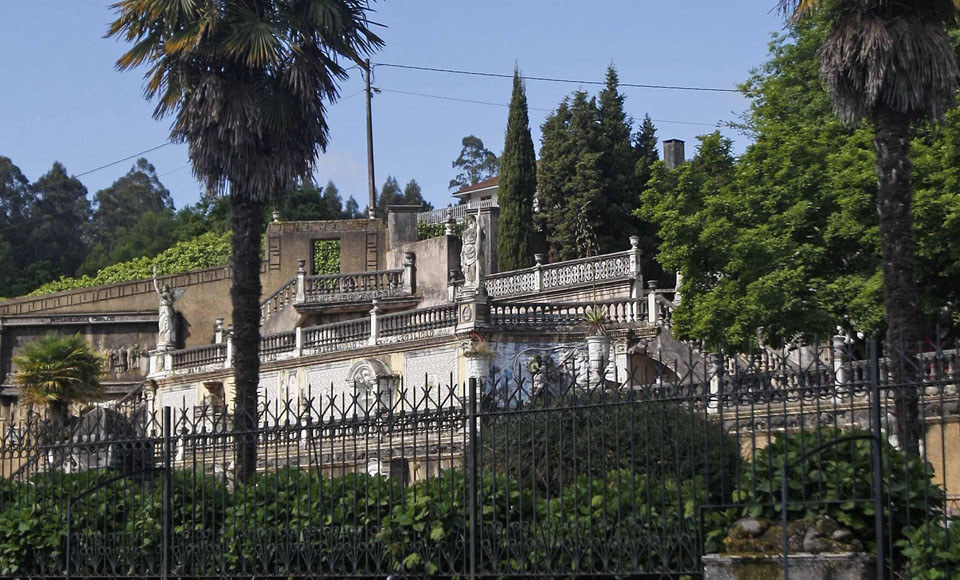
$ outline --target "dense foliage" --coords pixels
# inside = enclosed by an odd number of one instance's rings
[[[420,186],[415,180],[411,179],[401,191],[399,184],[395,177],[388,175],[377,197],[377,204],[375,215],[383,220],[387,220],[388,206],[393,205],[419,205],[422,211],[427,211],[433,209],[433,205],[424,200]]]
[[[445,235],[445,223],[440,223],[428,224],[426,223],[418,222],[417,227],[417,233],[419,241]],[[453,234],[460,237],[465,226],[465,222],[456,222],[452,228]]]
[[[482,139],[471,134],[463,138],[461,143],[462,149],[456,160],[451,163],[452,167],[460,171],[449,183],[449,188],[457,190],[474,185],[480,182],[499,175],[500,161],[496,155],[485,147]]]
[[[566,400],[549,397],[527,404],[523,413],[498,415],[483,427],[484,465],[515,478],[524,486],[546,495],[555,494],[582,475],[601,479],[607,471],[625,469],[656,479],[670,478],[679,481],[701,477],[712,497],[719,500],[730,495],[739,463],[738,445],[718,422],[705,415],[669,402],[641,402],[616,396],[596,394]]]
[[[752,465],[743,471],[740,489],[734,496],[734,500],[743,505],[742,515],[779,521],[782,512],[781,499],[782,470],[785,462],[788,466],[788,519],[792,521],[823,515],[829,516],[869,546],[874,540],[874,512],[872,498],[871,441],[864,438],[842,440],[847,437],[862,437],[870,435],[864,431],[842,431],[826,428],[813,431],[804,431],[788,437],[778,436],[765,448],[757,450]],[[945,507],[944,490],[932,482],[933,470],[919,457],[909,455],[886,442],[882,451],[883,467],[884,518],[890,528],[889,535],[896,543],[910,527],[921,525]],[[820,446],[834,441],[838,442],[812,454]]]
[[[640,194],[646,187],[652,163],[658,159],[655,131],[649,117],[645,118],[637,133],[633,134],[633,120],[626,113],[616,70],[612,66],[607,70],[605,86],[595,98],[580,90],[566,99],[543,122],[537,182],[539,211],[536,216],[537,224],[546,237],[551,262],[622,250],[627,247],[629,236],[639,235],[647,260],[645,272],[654,277],[652,256],[656,241],[652,228],[632,211],[640,205]]]
[[[229,264],[230,255],[229,232],[221,233],[208,232],[193,239],[177,243],[170,248],[151,258],[143,257],[105,267],[94,276],[82,276],[78,278],[62,277],[58,280],[47,283],[28,294],[32,296],[68,290],[152,278],[154,266],[158,274],[172,274]]]
[[[497,199],[500,210],[498,227],[497,252],[500,272],[509,271],[528,267],[532,265],[534,250],[533,210],[537,187],[536,175],[537,169],[533,142],[530,132],[525,88],[518,69],[514,69],[513,90],[508,117],[504,149],[501,157]]]
[[[936,517],[923,524],[911,528],[897,544],[905,561],[905,569],[909,578],[917,580],[947,580],[955,578],[960,569],[960,517]]]
[[[341,245],[340,240],[316,240],[313,245],[313,274],[318,275],[324,275],[339,274],[341,271]]]
[[[771,43],[770,58],[741,88],[754,102],[739,127],[755,140],[739,158],[733,156],[729,141],[717,134],[704,136],[694,160],[671,172],[656,164],[639,213],[656,224],[661,241],[658,259],[667,269],[684,273],[683,300],[673,319],[677,336],[703,339],[712,345],[744,347],[759,336],[772,345],[802,335],[835,333],[837,326],[870,333],[883,331],[884,320],[882,267],[876,203],[877,179],[874,166],[873,131],[865,125],[847,129],[833,115],[829,96],[821,85],[817,51],[827,30],[820,20],[803,21]],[[934,321],[941,308],[960,302],[960,247],[955,243],[960,235],[956,170],[960,114],[954,109],[936,132],[927,126],[916,126],[912,152],[919,290],[926,322]]]
[[[71,335],[47,334],[25,345],[13,359],[16,370],[14,379],[20,388],[20,403],[45,405],[62,424],[67,418],[69,406],[74,403],[89,403],[100,399],[105,392],[99,378],[105,370],[105,360],[81,334]]]

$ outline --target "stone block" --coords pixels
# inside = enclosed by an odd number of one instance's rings
[[[819,554],[798,553],[789,555],[789,580],[871,580],[876,577],[876,566],[875,557],[869,554],[857,553]],[[784,578],[782,555],[739,555],[711,554],[703,557],[704,580],[779,580]]]

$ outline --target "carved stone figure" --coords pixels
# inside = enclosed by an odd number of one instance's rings
[[[475,215],[467,215],[465,227],[462,235],[461,266],[465,281],[464,288],[470,290],[477,290],[481,285],[484,276],[483,269],[483,241],[484,233]]]
[[[182,295],[185,289],[171,290],[168,284],[159,285],[156,274],[156,268],[154,268],[153,284],[158,295],[159,304],[158,333],[157,350],[169,350],[175,348],[176,343],[174,302]]]
[[[139,365],[140,351],[139,343],[135,343],[127,352],[127,370],[132,371],[138,370]]]
[[[128,353],[126,347],[122,346],[118,349],[117,353],[118,365],[117,363],[118,372],[127,372],[129,368],[127,359]]]

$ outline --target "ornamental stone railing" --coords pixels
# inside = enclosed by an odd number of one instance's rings
[[[634,287],[631,293],[631,297],[638,298],[642,295],[642,276],[640,270],[640,261],[639,238],[631,237],[631,249],[626,251],[550,264],[544,264],[542,253],[535,255],[536,265],[530,268],[511,271],[485,276],[484,285],[487,295],[494,300],[529,295],[558,290],[581,288],[618,281],[631,281]]]
[[[198,370],[206,368],[222,368],[227,360],[227,343],[215,344],[174,351],[171,354],[173,371],[191,369]]]
[[[261,326],[288,305],[293,303],[297,295],[298,281],[298,277],[294,277],[261,302]]]
[[[437,224],[446,222],[448,214],[456,221],[459,222],[464,220],[467,212],[481,208],[493,207],[497,207],[497,201],[491,200],[476,201],[449,207],[436,209],[417,213],[417,219],[418,223],[429,224]]]
[[[349,303],[364,302],[373,300],[413,296],[416,292],[416,265],[414,252],[404,252],[403,268],[331,275],[306,275],[304,261],[300,261],[295,289],[294,305]]]
[[[572,326],[585,325],[587,314],[597,308],[604,314],[604,325],[617,326],[642,323],[647,319],[643,301],[627,300],[616,300],[591,303],[499,303],[490,305],[490,322],[492,326],[518,327],[522,326],[539,327]]]

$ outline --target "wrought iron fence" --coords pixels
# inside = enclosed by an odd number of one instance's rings
[[[485,381],[380,376],[352,386],[319,385],[262,399],[257,429],[237,433],[227,407],[155,408],[150,398],[126,402],[118,408],[98,407],[63,425],[35,417],[4,429],[0,449],[0,575],[11,577],[416,577],[428,575],[492,577],[703,577],[703,555],[718,552],[788,553],[850,550],[879,555],[878,576],[926,579],[931,569],[953,578],[960,568],[960,527],[953,518],[960,496],[960,408],[956,345],[935,344],[897,369],[871,344],[836,343],[795,352],[742,357],[727,373],[721,357],[689,351],[684,365],[665,357],[631,353],[629,375],[583,373],[578,359],[545,351],[523,355],[518,374],[496,369]],[[245,479],[236,471],[234,440],[250,436],[257,440],[257,471]],[[897,437],[905,398],[916,403],[920,439],[917,453]]]

